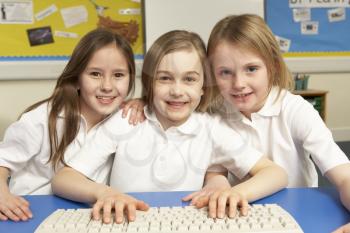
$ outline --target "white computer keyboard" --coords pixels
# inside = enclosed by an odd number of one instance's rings
[[[45,219],[36,230],[35,233],[47,233],[58,232],[66,233],[115,232],[123,232],[174,233],[187,233],[191,232],[212,233],[235,233],[233,232],[246,233],[303,233],[301,228],[291,215],[277,204],[268,204],[264,205],[251,205],[248,216],[236,216],[235,218],[213,219],[208,217],[207,208],[197,209],[191,206],[183,207],[170,207],[150,208],[148,212],[137,211],[136,220],[128,223],[127,221],[122,224],[111,223],[103,225],[102,221],[95,221],[91,219],[91,209],[61,209],[57,210]]]

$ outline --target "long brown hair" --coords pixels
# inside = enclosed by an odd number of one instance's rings
[[[156,72],[160,63],[164,56],[175,51],[186,50],[190,51],[193,50],[197,52],[200,59],[204,74],[203,95],[199,104],[195,110],[203,112],[207,109],[213,95],[212,85],[212,78],[210,66],[206,54],[205,44],[198,34],[182,30],[174,30],[166,33],[161,36],[155,41],[146,54],[144,60],[142,71],[142,77],[143,93],[144,99],[150,110],[153,110],[153,88],[155,80]]]
[[[234,15],[228,16],[219,21],[214,27],[210,35],[207,52],[209,59],[214,52],[217,45],[222,42],[225,42],[233,44],[241,48],[249,50],[260,57],[266,65],[269,79],[269,90],[274,86],[279,87],[278,97],[282,89],[292,89],[293,85],[293,80],[291,74],[284,61],[278,44],[272,32],[265,22],[260,16],[251,14],[243,14],[241,15]]]
[[[94,53],[98,50],[112,43],[115,43],[117,47],[123,54],[128,64],[130,78],[129,83],[128,94],[134,90],[135,74],[135,67],[133,51],[129,44],[124,38],[105,29],[95,29],[86,34],[79,42],[75,48],[67,64],[62,73],[59,77],[52,95],[48,98],[38,102],[27,108],[24,113],[32,110],[47,101],[49,109],[48,124],[50,147],[50,156],[48,162],[52,162],[53,169],[56,169],[60,162],[66,164],[64,160],[64,153],[69,144],[73,141],[79,131],[80,119],[80,115],[79,94],[77,90],[79,77],[85,69]],[[60,140],[57,133],[57,119],[62,112],[64,117],[63,135]]]

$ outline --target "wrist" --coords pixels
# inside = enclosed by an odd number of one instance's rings
[[[230,189],[231,193],[234,193],[243,199],[244,199],[248,200],[247,195],[247,194],[240,189],[235,187],[235,186]]]
[[[226,188],[230,188],[231,186],[226,177],[222,175],[216,175],[216,176],[209,178],[205,184],[205,186],[210,186]]]
[[[101,183],[100,187],[97,187],[97,191],[95,197],[96,201],[100,199],[102,199],[107,196],[112,195],[118,194],[120,192],[118,192],[109,186],[107,185],[102,185]]]
[[[4,194],[6,193],[10,193],[10,191],[8,186],[7,179],[6,181],[2,180],[0,182],[0,192]]]

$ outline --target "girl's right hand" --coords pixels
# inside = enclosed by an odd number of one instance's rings
[[[32,213],[29,208],[29,202],[22,197],[18,196],[16,196],[8,192],[3,192],[1,193],[0,194],[0,220],[5,221],[9,219],[16,222],[21,221],[26,221],[31,218],[32,218]]]
[[[111,223],[111,213],[113,208],[115,212],[115,222],[119,224],[124,222],[124,213],[127,213],[127,217],[129,221],[134,221],[136,217],[136,210],[148,211],[149,205],[142,201],[125,194],[117,192],[109,192],[97,200],[93,207],[92,212],[92,216],[94,220],[100,220],[100,213],[102,209],[103,221],[105,223]]]
[[[144,111],[143,111],[145,104],[143,100],[139,98],[135,98],[137,99],[132,99],[125,102],[120,106],[123,110],[122,115],[123,118],[127,117],[129,111],[131,111],[130,115],[129,116],[129,123],[133,125],[135,125],[144,121],[145,119]]]

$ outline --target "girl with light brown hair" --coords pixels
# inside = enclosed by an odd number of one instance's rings
[[[286,170],[289,178],[288,187],[318,187],[318,178],[315,163],[320,170],[338,189],[344,206],[350,209],[350,164],[347,157],[334,141],[331,133],[317,112],[311,104],[300,96],[291,93],[292,81],[291,75],[284,61],[277,42],[272,32],[262,18],[256,15],[244,14],[225,17],[214,26],[209,39],[207,52],[219,91],[216,96],[216,109],[234,130],[245,136],[247,143],[255,146],[272,160]]]

